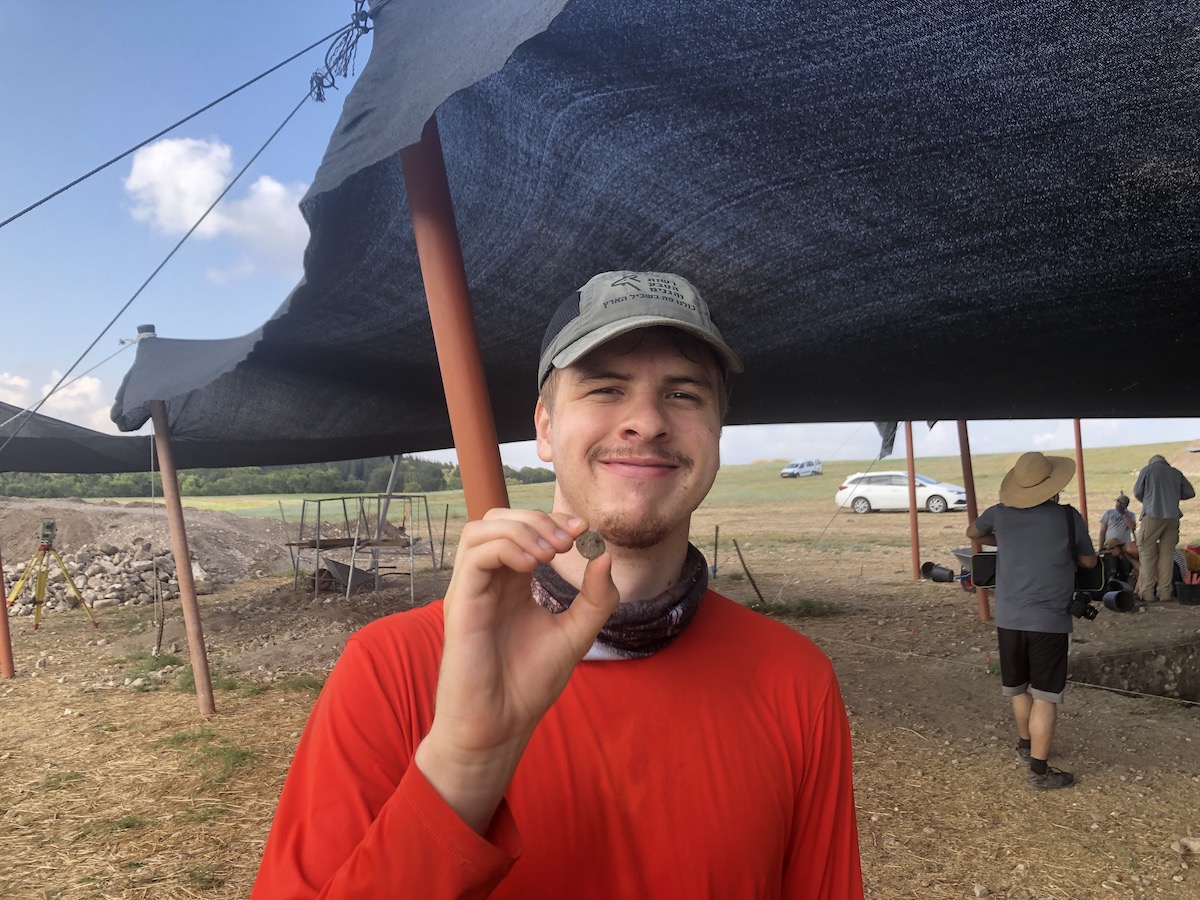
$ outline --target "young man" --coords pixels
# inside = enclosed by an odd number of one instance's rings
[[[836,680],[826,657],[804,637],[707,589],[707,565],[688,539],[690,518],[715,479],[728,375],[742,370],[693,286],[676,274],[611,272],[594,277],[558,309],[543,340],[535,420],[539,456],[556,467],[553,512],[499,509],[464,527],[445,601],[374,622],[352,637],[314,707],[285,784],[253,895],[265,897],[721,897],[862,898],[847,719]],[[587,560],[573,543],[588,528],[601,533],[607,549]]]
[[[1063,699],[1066,684],[1069,641],[1074,621],[1069,612],[1077,566],[1094,567],[1098,560],[1081,515],[1071,507],[1058,505],[1058,495],[1075,474],[1074,460],[1032,452],[1023,454],[1003,479],[999,492],[1000,503],[984,511],[967,529],[967,537],[998,547],[995,614],[1004,697],[1009,697],[1019,737],[1016,756],[1030,765],[1026,786],[1036,790],[1062,789],[1075,783],[1074,775],[1048,766],[1059,704]]]

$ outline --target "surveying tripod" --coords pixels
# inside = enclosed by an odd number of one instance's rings
[[[82,608],[95,629],[99,626],[53,544],[56,534],[56,525],[53,519],[43,519],[38,546],[29,564],[15,584],[6,601],[6,607],[11,607],[28,580],[33,576],[34,600],[34,631],[38,630],[43,609],[46,588],[49,572],[50,557],[53,557],[65,578],[66,583],[76,599],[72,606]]]

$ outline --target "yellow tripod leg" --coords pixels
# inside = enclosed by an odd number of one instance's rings
[[[57,563],[65,578],[67,585],[78,601],[77,605],[82,609],[95,628],[99,626],[87,605],[81,593],[75,584],[61,557],[56,549],[50,548]]]
[[[29,564],[16,583],[6,600],[6,606],[12,606],[15,600],[35,570],[38,559],[41,552],[40,550],[34,553]]]
[[[39,551],[40,556],[38,570],[36,574],[34,604],[34,631],[38,630],[43,609],[49,562],[49,558],[45,551]]]

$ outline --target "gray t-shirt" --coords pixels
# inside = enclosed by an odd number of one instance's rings
[[[1181,472],[1164,461],[1150,463],[1141,470],[1134,487],[1134,496],[1143,503],[1142,515],[1148,517],[1181,519],[1180,501],[1196,497],[1194,488]]]
[[[1105,540],[1115,538],[1124,543],[1130,542],[1132,535],[1127,516],[1132,517],[1132,513],[1127,510],[1124,514],[1115,508],[1111,508],[1103,513],[1100,520],[1101,526],[1106,526],[1105,533]]]
[[[1050,500],[1030,509],[1019,509],[997,504],[984,511],[974,524],[981,535],[995,534],[997,542],[997,567],[995,620],[997,626],[1009,629],[1049,633],[1071,633],[1074,622],[1068,610],[1075,583],[1076,557],[1093,555],[1095,551],[1086,527],[1078,511]],[[1075,522],[1075,545],[1072,552],[1068,551],[1067,509]]]

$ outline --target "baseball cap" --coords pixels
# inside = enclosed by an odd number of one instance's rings
[[[669,273],[621,271],[599,273],[566,299],[551,318],[542,343],[538,373],[539,390],[552,369],[569,366],[600,345],[627,332],[653,326],[667,326],[677,328],[709,344],[727,373],[743,372],[742,362],[723,339],[697,289],[683,277]]]

